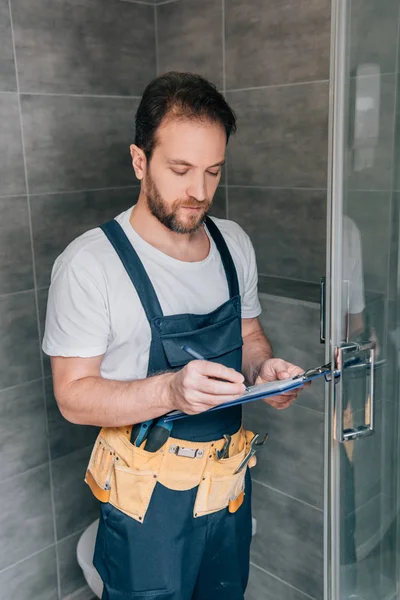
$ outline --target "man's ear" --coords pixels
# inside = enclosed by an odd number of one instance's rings
[[[146,172],[147,160],[144,151],[133,143],[130,147],[130,152],[132,159],[132,163],[137,179],[141,181],[144,177]]]

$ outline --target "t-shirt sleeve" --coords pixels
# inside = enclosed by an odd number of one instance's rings
[[[90,266],[74,257],[71,262],[66,263],[58,259],[53,268],[48,300],[46,318],[45,331],[42,348],[45,353],[51,356],[76,357],[89,357],[103,355],[107,348],[110,330],[110,322],[105,293],[101,288],[101,280],[95,277],[97,271],[90,272]]]
[[[255,252],[251,241],[248,235],[244,232],[244,250],[245,254],[244,277],[244,288],[242,294],[242,318],[254,318],[260,315],[262,311],[258,294],[258,273]]]

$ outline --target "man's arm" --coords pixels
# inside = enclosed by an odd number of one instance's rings
[[[137,423],[163,415],[171,410],[178,409],[188,414],[197,414],[217,405],[240,396],[244,393],[243,375],[228,367],[207,361],[193,360],[180,371],[165,373],[144,379],[132,381],[121,381],[109,380],[101,377],[100,368],[103,356],[90,358],[66,357],[51,357],[55,397],[61,412],[66,419],[74,423],[110,427],[115,427]]]
[[[273,355],[271,345],[264,333],[258,318],[242,319],[243,354],[242,371],[246,380],[250,385],[254,385],[260,373],[261,366],[266,360],[271,359]]]
[[[304,370],[297,366],[280,359],[272,358],[272,348],[261,327],[258,318],[251,319],[242,319],[243,354],[242,367],[243,373],[250,385],[255,384],[256,385],[279,379],[285,379],[303,373]],[[270,397],[265,399],[266,402],[275,408],[280,410],[288,407],[292,402],[296,400],[299,392],[302,388],[296,389],[277,396]]]

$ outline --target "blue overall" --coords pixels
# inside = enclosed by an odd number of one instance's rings
[[[143,600],[147,599],[172,600],[243,600],[248,578],[251,535],[251,482],[248,470],[246,477],[246,489],[245,500],[237,512],[231,513],[226,509],[195,519],[192,513],[198,487],[185,491],[171,490],[157,482],[143,523],[139,523],[108,503],[101,504],[100,522],[95,551],[94,563],[104,583],[103,600]],[[241,302],[236,270],[225,240],[213,221],[207,217],[206,226],[220,254],[228,282],[229,300],[208,314],[181,314],[164,316],[152,284],[132,244],[116,221],[107,223],[101,227],[117,252],[139,296],[151,328],[151,342],[148,367],[148,376],[181,368],[192,359],[181,349],[187,343],[207,359],[224,364],[240,372],[242,363]],[[212,441],[237,432],[241,425],[241,406],[236,406],[222,410],[191,416],[174,423],[172,437],[194,441]]]

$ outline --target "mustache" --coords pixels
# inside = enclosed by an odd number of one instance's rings
[[[209,200],[199,201],[193,198],[185,200],[177,200],[174,207],[175,209],[182,207],[182,206],[190,208],[203,208],[207,209],[210,205],[211,203]]]

